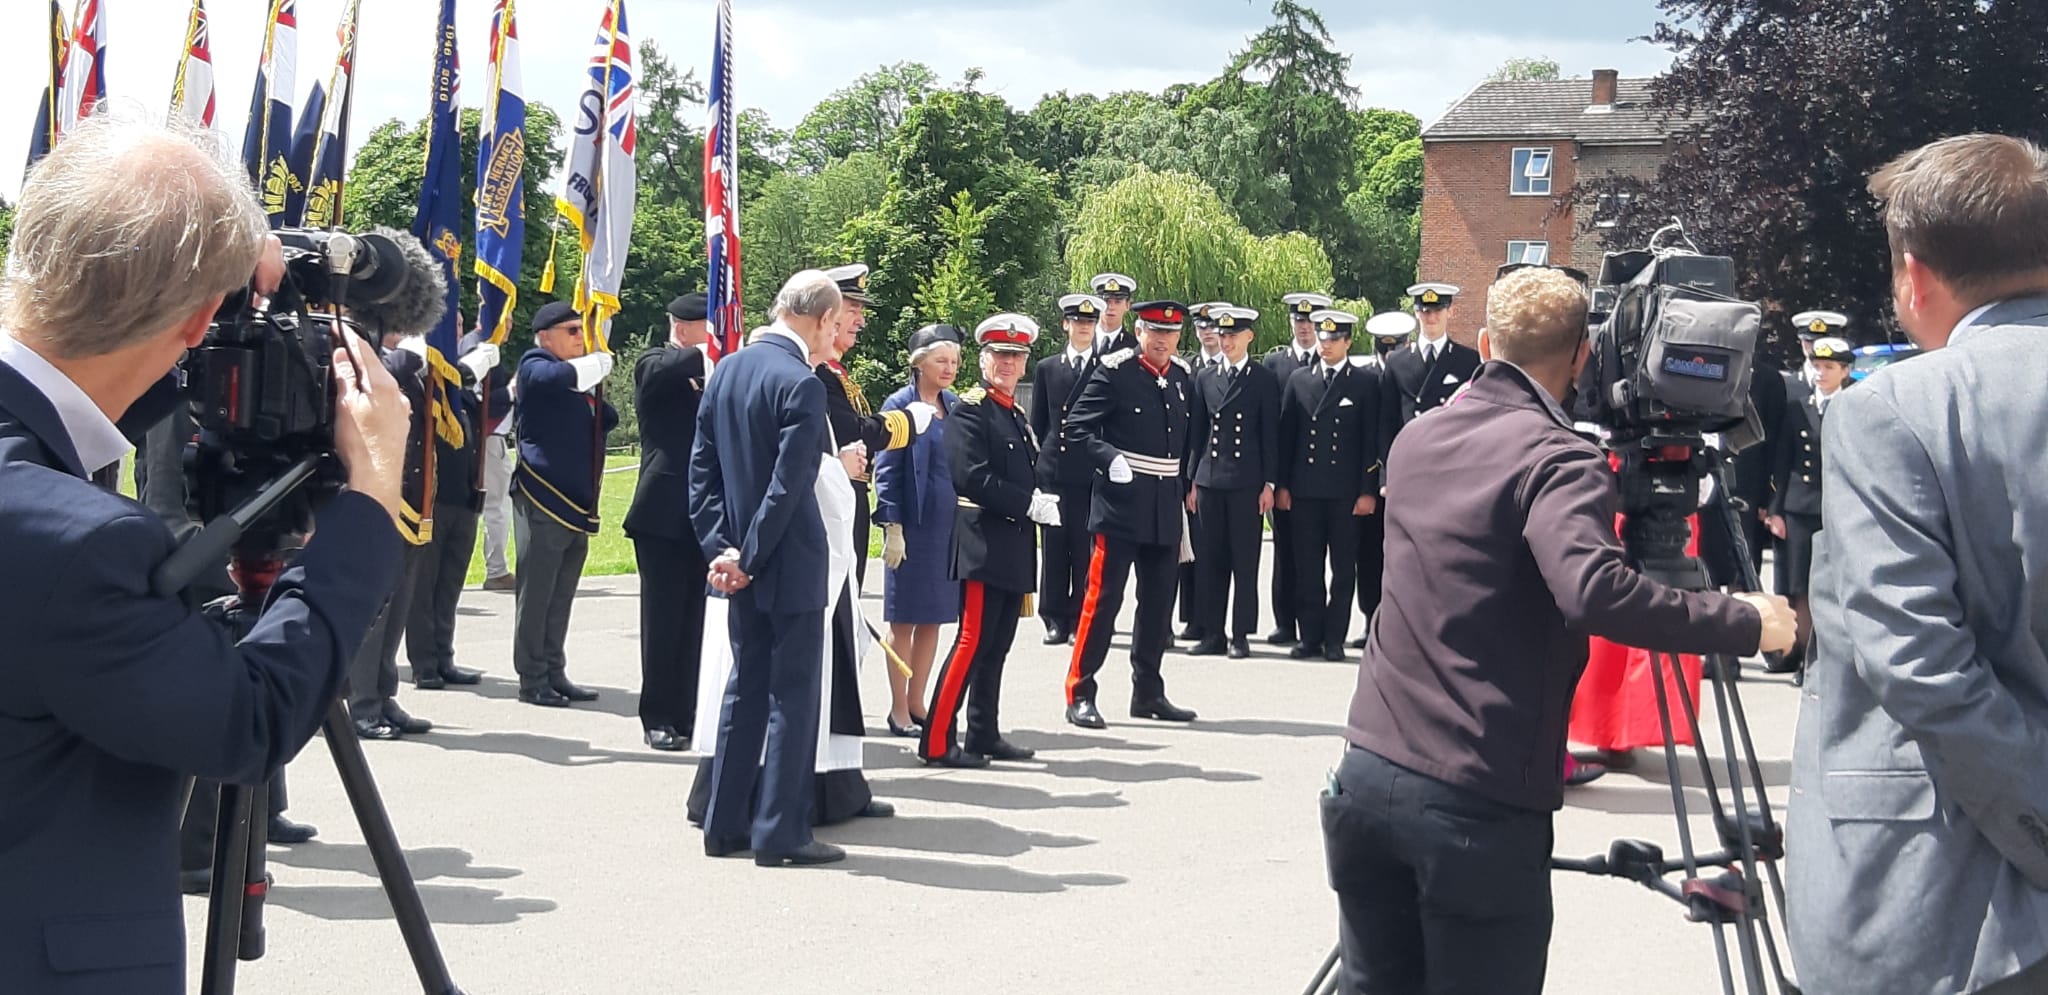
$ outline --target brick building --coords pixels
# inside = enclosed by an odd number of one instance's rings
[[[1454,316],[1452,335],[1470,345],[1483,322],[1485,289],[1499,265],[1513,261],[1565,263],[1595,274],[1604,250],[1597,232],[1611,204],[1574,205],[1574,184],[1620,173],[1650,178],[1666,156],[1668,122],[1649,105],[1650,78],[1621,79],[1614,70],[1599,70],[1591,80],[1485,82],[1424,131],[1424,177],[1419,278],[1456,284],[1467,290]]]

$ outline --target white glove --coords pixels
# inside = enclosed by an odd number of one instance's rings
[[[884,532],[883,561],[886,567],[894,569],[900,566],[905,559],[907,554],[903,530],[900,523],[885,523],[883,527]]]
[[[601,384],[611,371],[615,363],[615,357],[609,352],[597,352],[567,361],[576,369],[577,377],[576,391],[588,393]]]
[[[1059,497],[1034,490],[1031,497],[1027,517],[1032,521],[1044,526],[1061,527],[1062,523],[1061,518]]]
[[[921,435],[927,430],[937,414],[937,410],[933,405],[920,401],[908,403],[905,409],[912,420],[915,433]]]
[[[496,368],[501,362],[501,351],[497,345],[486,342],[478,345],[458,361],[480,382],[485,379],[489,371]]]
[[[1130,483],[1134,478],[1133,472],[1128,462],[1124,456],[1119,453],[1112,461],[1107,470],[1107,476],[1109,481],[1114,484],[1123,484]]]

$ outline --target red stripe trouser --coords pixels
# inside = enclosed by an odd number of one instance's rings
[[[939,672],[919,746],[920,756],[936,759],[945,755],[954,744],[954,735],[964,700],[966,716],[965,750],[978,753],[1001,739],[998,719],[1002,672],[1018,626],[1026,592],[1011,592],[970,580],[963,583],[961,618],[954,647]]]
[[[1160,665],[1168,639],[1176,591],[1179,545],[1142,544],[1132,540],[1097,534],[1089,578],[1066,687],[1068,705],[1095,698],[1097,687],[1095,678],[1108,654],[1112,630],[1123,603],[1124,589],[1133,572],[1136,576],[1136,617],[1132,637],[1132,700],[1151,700],[1165,695]]]

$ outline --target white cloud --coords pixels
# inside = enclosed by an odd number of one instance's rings
[[[1125,44],[1089,48],[1098,35],[1071,29],[1100,20],[1101,4],[1079,0],[937,7],[828,18],[789,6],[736,0],[735,84],[741,106],[761,107],[780,127],[793,127],[817,101],[876,65],[908,60],[926,62],[947,82],[974,66],[986,72],[982,87],[1026,108],[1047,92],[1155,91],[1171,83],[1205,81],[1267,20],[1263,6],[1246,4],[1241,12],[1179,18],[1149,11],[1126,19]],[[1353,76],[1367,105],[1404,108],[1429,122],[1499,63],[1515,56],[1548,55],[1574,75],[1615,67],[1630,75],[1656,72],[1669,62],[1665,53],[1621,38],[1507,36],[1466,27],[1423,28],[1388,15],[1379,23],[1345,24],[1334,33],[1339,47],[1353,56]],[[422,117],[428,102],[436,0],[363,0],[353,138],[358,145],[381,121]],[[166,107],[188,9],[185,0],[101,0],[108,22],[109,87],[114,99]],[[528,98],[563,109],[578,91],[603,0],[526,0],[518,5]],[[6,0],[17,13],[0,69],[0,193],[14,197],[45,72],[39,0]],[[221,126],[238,143],[253,81],[267,0],[208,0]],[[714,5],[708,0],[629,0],[629,26],[636,40],[654,39],[679,67],[708,72]],[[299,0],[299,95],[330,76],[343,0]],[[491,2],[459,0],[458,27],[469,105],[481,102]],[[1439,23],[1488,23],[1455,14],[1481,0],[1445,0]]]

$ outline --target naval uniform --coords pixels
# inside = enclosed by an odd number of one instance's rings
[[[707,371],[703,349],[668,345],[643,351],[634,367],[634,393],[641,426],[643,464],[631,505],[622,525],[633,543],[642,583],[640,601],[642,682],[638,714],[645,731],[667,728],[686,740],[693,737],[697,687],[701,666],[709,564],[688,516],[688,468]]]
[[[1274,567],[1271,578],[1271,602],[1276,625],[1271,642],[1295,643],[1298,634],[1293,543],[1293,515],[1275,506],[1270,513]],[[1294,371],[1316,365],[1320,360],[1314,347],[1305,349],[1293,342],[1270,351],[1263,357],[1262,365],[1274,374],[1276,384],[1284,389]]]
[[[1380,366],[1372,357],[1348,357],[1334,368],[1321,363],[1296,372],[1287,383],[1280,408],[1280,451],[1288,455],[1280,462],[1279,485],[1289,492],[1293,511],[1299,655],[1319,649],[1329,659],[1341,659],[1358,569],[1357,555],[1362,516],[1352,514],[1360,496],[1379,497],[1381,464],[1387,443],[1383,427]],[[1324,571],[1327,556],[1329,583],[1326,589]]]
[[[1080,449],[1096,474],[1086,522],[1095,536],[1089,578],[1067,682],[1067,705],[1094,701],[1097,674],[1108,652],[1111,632],[1122,605],[1126,583],[1135,570],[1137,609],[1131,654],[1134,704],[1164,698],[1160,662],[1169,638],[1177,569],[1184,539],[1186,486],[1182,463],[1190,441],[1190,398],[1193,387],[1187,371],[1177,359],[1162,368],[1151,367],[1136,351],[1122,351],[1104,356],[1070,413],[1063,432],[1068,446]],[[1133,473],[1130,483],[1111,483],[1106,471],[1122,455]]]
[[[1065,516],[1061,526],[1042,526],[1043,567],[1038,614],[1054,632],[1071,635],[1078,626],[1093,544],[1086,519],[1095,473],[1083,450],[1070,445],[1064,436],[1064,424],[1096,366],[1099,352],[1077,353],[1069,346],[1061,354],[1040,360],[1033,379],[1030,426],[1036,438],[1045,441],[1037,459],[1036,482],[1038,489],[1058,497]]]
[[[1195,378],[1191,478],[1198,494],[1194,526],[1197,616],[1211,621],[1210,638],[1248,639],[1258,625],[1258,572],[1262,540],[1261,495],[1278,481],[1280,381],[1269,368],[1248,358],[1236,364],[1215,366],[1199,371]],[[1223,624],[1229,608],[1229,625]]]
[[[349,675],[348,710],[359,730],[366,726],[396,725],[406,717],[394,702],[398,684],[396,656],[405,631],[419,577],[433,536],[431,512],[434,500],[434,479],[427,468],[428,433],[438,433],[430,422],[429,377],[433,376],[425,359],[409,348],[386,349],[382,361],[408,400],[411,411],[401,489],[402,519],[399,532],[404,544],[397,581],[352,660]]]
[[[1002,673],[1025,602],[1035,587],[1033,552],[1038,538],[1028,515],[1040,453],[1035,434],[1012,396],[977,389],[967,392],[949,415],[945,436],[946,456],[956,496],[955,520],[950,542],[950,576],[962,584],[960,624],[954,648],[938,674],[918,752],[926,759],[939,759],[955,747],[954,732],[964,699],[966,721],[964,746],[967,753],[987,753],[1001,741],[998,717]]]
[[[1778,429],[1780,441],[1773,449],[1776,460],[1774,475],[1775,492],[1769,512],[1784,519],[1786,533],[1776,560],[1776,592],[1791,598],[1807,594],[1815,536],[1822,526],[1822,428],[1825,406],[1818,389],[1788,378],[1788,397]]]
[[[1420,341],[1395,349],[1382,358],[1382,416],[1387,425],[1387,443],[1390,448],[1394,436],[1417,416],[1444,404],[1475,375],[1481,363],[1477,351],[1444,337],[1433,352],[1426,352]],[[1368,626],[1381,601],[1385,511],[1383,506],[1361,519],[1358,558],[1357,602]]]
[[[836,446],[842,448],[858,441],[866,445],[869,464],[882,452],[907,446],[915,437],[914,423],[907,412],[895,411],[876,414],[871,410],[864,393],[838,362],[828,362],[816,365],[816,374],[825,387],[828,420]],[[871,531],[870,514],[870,473],[865,473],[852,479],[855,494],[854,509],[854,550],[857,563],[856,577],[864,582]]]

